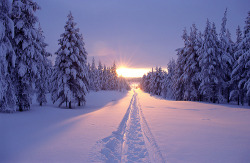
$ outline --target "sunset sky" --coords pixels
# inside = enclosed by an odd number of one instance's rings
[[[88,62],[91,62],[94,55],[97,63],[99,59],[104,63],[111,66],[115,59],[118,66],[134,68],[148,68],[158,66],[166,67],[168,62],[172,58],[176,58],[176,49],[183,46],[183,42],[181,38],[182,32],[185,27],[189,28],[195,22],[199,30],[203,32],[207,17],[211,21],[215,22],[217,29],[219,33],[222,18],[226,8],[228,8],[228,19],[227,26],[232,34],[233,41],[235,38],[235,30],[238,25],[243,26],[250,4],[249,0],[166,0],[45,0],[36,0],[42,9],[37,13],[46,38],[45,40],[49,45],[47,50],[53,54],[59,48],[58,43],[60,36],[64,31],[64,27],[69,11],[71,11],[80,30],[84,37],[85,47],[88,53]]]

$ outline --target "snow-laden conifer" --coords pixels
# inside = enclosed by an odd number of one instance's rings
[[[36,48],[37,50],[42,56],[41,60],[37,63],[39,64],[38,70],[39,74],[37,77],[36,81],[37,97],[37,102],[38,102],[40,106],[47,103],[46,94],[47,92],[48,94],[49,87],[49,83],[51,72],[51,63],[48,59],[47,56],[48,58],[51,54],[46,51],[46,47],[49,46],[44,42],[44,38],[42,29],[39,23],[37,38],[37,44],[38,46]]]
[[[53,81],[56,83],[52,93],[52,97],[54,102],[59,100],[59,107],[64,103],[69,104],[69,108],[72,108],[72,104],[74,105],[78,103],[79,106],[86,101],[85,97],[88,91],[89,80],[88,78],[87,57],[87,53],[85,49],[82,35],[79,32],[79,28],[76,28],[76,24],[73,17],[71,11],[68,16],[68,19],[65,26],[64,25],[65,31],[62,35],[61,33],[61,38],[59,39],[59,43],[60,47],[56,53],[57,55],[55,66]]]
[[[35,80],[39,74],[39,63],[42,59],[42,56],[37,47],[39,46],[37,40],[38,35],[36,26],[38,19],[34,14],[39,8],[37,3],[30,0],[14,0],[13,3],[12,18],[14,22],[15,26],[15,36],[12,44],[14,48],[16,55],[16,61],[14,73],[15,77],[14,79],[15,83],[17,100],[17,105],[20,111],[26,110],[30,110],[30,105],[32,101],[31,98],[31,93],[33,92]]]
[[[98,90],[101,90],[102,89],[103,81],[103,67],[101,61],[99,61],[97,72],[97,86]]]
[[[237,100],[238,106],[241,100],[242,105],[244,103],[243,94],[243,89],[240,89],[238,86],[238,84],[241,79],[241,74],[239,73],[233,73],[236,68],[238,67],[238,62],[236,61],[240,58],[238,57],[240,56],[234,55],[234,58],[235,62],[234,62],[231,74],[231,79],[230,83],[232,87],[232,89],[230,93],[230,100]],[[240,48],[239,45],[242,40],[242,32],[240,28],[240,26],[238,26],[236,30],[236,41],[234,45],[234,52],[238,51],[239,49],[237,48]]]
[[[166,77],[163,79],[165,80],[163,84],[164,84],[164,96],[165,98],[174,99],[174,91],[173,87],[174,83],[173,84],[174,79],[175,69],[176,64],[174,59],[171,59],[168,64],[167,67],[167,71],[168,69]]]
[[[113,90],[117,90],[118,88],[118,76],[116,70],[116,65],[114,61],[112,68],[111,66],[110,71],[110,84],[109,82],[110,86],[110,89]]]
[[[177,55],[178,57],[176,63],[175,77],[173,78],[175,79],[173,87],[174,87],[175,97],[176,100],[183,100],[184,98],[185,81],[184,70],[184,65],[186,65],[187,57],[186,48],[188,45],[188,35],[186,29],[184,29],[183,33],[182,38],[184,42],[184,47],[182,48],[177,49]]]
[[[233,52],[233,43],[231,39],[230,32],[226,29],[227,17],[227,8],[222,19],[221,29],[220,34],[220,41],[221,59],[221,64],[220,64],[223,71],[222,76],[223,81],[222,82],[222,89],[224,96],[227,100],[228,104],[229,102],[229,96],[231,88],[231,83],[230,85],[231,78],[231,74],[234,61]]]
[[[199,62],[198,59],[199,55],[197,51],[201,46],[202,41],[200,37],[198,35],[198,31],[195,25],[194,23],[190,29],[191,30],[187,40],[184,47],[183,52],[184,54],[181,56],[185,56],[185,63],[186,64],[182,65],[184,69],[183,68],[183,73],[181,77],[183,82],[184,82],[184,100],[190,100],[195,101],[193,100],[198,100],[199,96],[199,90],[198,90],[200,82],[199,76],[200,70]]]
[[[238,88],[240,92],[241,101],[242,105],[244,104],[244,100],[247,95],[248,101],[248,105],[250,105],[250,49],[250,12],[248,12],[248,15],[245,22],[246,23],[244,29],[243,37],[241,41],[237,41],[239,42],[237,45],[236,51],[234,54],[235,59],[237,59],[236,64],[232,72],[232,78],[234,78],[234,80],[238,81]],[[234,92],[231,92],[231,94],[234,94]]]
[[[216,30],[214,23],[213,24],[211,28],[211,23],[207,19],[206,27],[203,35],[204,39],[202,44],[198,51],[199,55],[199,64],[201,68],[200,78],[201,82],[200,86],[199,87],[200,93],[204,96],[205,100],[207,100],[215,103],[217,101],[221,98],[220,89],[221,91],[222,77],[222,71],[220,66],[221,60],[219,45],[219,42],[217,37]]]
[[[13,81],[13,70],[15,66],[16,57],[11,41],[14,37],[14,24],[12,20],[11,21],[11,16],[12,6],[9,0],[1,0],[0,3],[0,112],[12,112],[16,111],[16,102],[15,89]]]
[[[93,56],[91,67],[90,70],[90,89],[96,91],[98,91],[99,90],[98,85],[98,73],[97,69],[95,65],[95,60]]]

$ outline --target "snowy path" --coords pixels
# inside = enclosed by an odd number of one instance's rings
[[[100,153],[97,159],[107,162],[156,162],[160,163],[161,162],[165,162],[163,157],[153,136],[149,128],[145,118],[143,115],[139,102],[138,98],[138,94],[134,91],[134,95],[133,95],[129,106],[126,113],[123,118],[117,130],[112,133],[112,135],[100,140],[97,144]],[[94,160],[97,161],[99,160]]]
[[[50,163],[58,162],[62,163],[75,162],[73,163],[90,162],[157,162],[192,163],[197,162],[208,163],[227,162],[225,163],[246,162],[250,162],[250,108],[246,106],[228,105],[221,105],[205,103],[182,101],[171,101],[152,96],[138,89],[134,91],[124,92],[109,91],[91,92],[87,97],[87,103],[84,108],[66,109],[61,109],[49,102],[46,106],[42,107],[35,103],[29,112],[18,112],[14,114],[8,114],[0,113],[0,163],[10,163],[17,162],[24,163],[28,162],[37,163],[43,162]]]

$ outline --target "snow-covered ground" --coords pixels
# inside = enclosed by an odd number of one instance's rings
[[[6,114],[0,113],[0,162],[121,162],[208,162],[250,162],[250,107],[239,107],[235,105],[221,105],[193,102],[181,102],[164,100],[157,97],[151,96],[139,90],[133,90],[129,92],[119,92],[111,91],[91,92],[87,97],[87,105],[83,108],[76,108],[71,110],[58,108],[50,103],[46,106],[40,107],[36,104],[33,105],[31,110],[27,112],[19,112],[12,114]]]
[[[220,105],[204,103],[179,101],[172,101],[162,100],[156,97],[153,97],[148,94],[139,91],[139,100],[144,114],[147,121],[164,157],[170,163],[182,162],[189,163],[199,162],[206,163],[217,162],[245,163],[250,162],[250,107],[240,107],[236,105]]]

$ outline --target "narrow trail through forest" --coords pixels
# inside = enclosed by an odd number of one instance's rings
[[[147,123],[142,111],[139,101],[138,94],[134,89],[134,93],[130,102],[130,104],[117,130],[115,131],[109,136],[97,142],[95,149],[97,152],[96,157],[94,161],[113,162],[156,162],[160,163],[165,161],[153,136]]]

